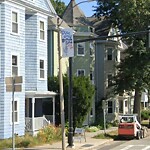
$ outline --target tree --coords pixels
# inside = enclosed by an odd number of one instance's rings
[[[58,16],[62,16],[62,15],[66,8],[66,6],[64,2],[61,2],[61,0],[50,0],[54,8],[58,15]]]
[[[126,55],[125,59],[117,66],[118,70],[118,73],[116,77],[116,84],[115,88],[117,92],[122,93],[123,93],[125,89],[127,92],[134,91],[135,91],[134,104],[134,113],[138,113],[139,119],[140,121],[140,95],[144,88],[149,88],[150,86],[150,52],[146,48],[146,36],[144,35],[142,36],[131,36],[123,39],[129,46],[125,53]],[[106,20],[107,18],[111,19],[112,24],[115,26],[119,27],[122,33],[137,32],[147,29],[150,22],[149,23],[150,13],[150,0],[98,0],[97,1],[98,6],[97,6],[95,15],[98,17],[105,16]]]
[[[94,93],[94,88],[90,81],[88,77],[73,77],[73,109],[73,125],[74,127],[78,127],[82,126],[83,122],[85,119],[90,110],[91,110]],[[65,76],[63,76],[64,90],[65,108],[65,117],[67,121],[68,119],[68,78],[65,74]],[[49,77],[48,82],[48,90],[57,92],[58,94],[59,92],[59,82],[58,77]],[[60,118],[60,109],[57,108],[60,108],[58,101],[59,103],[59,94],[56,98],[56,107],[57,117],[56,119]],[[60,120],[56,120],[57,124],[61,123],[60,122]]]

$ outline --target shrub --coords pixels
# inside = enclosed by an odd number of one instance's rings
[[[95,132],[99,130],[99,128],[95,126],[90,126],[92,127],[87,127],[84,129],[88,132]]]
[[[61,128],[59,127],[55,127],[51,125],[50,125],[46,127],[42,129],[41,129],[37,135],[37,139],[45,143],[50,142],[54,141],[52,140],[57,140],[61,139]]]
[[[141,119],[144,120],[145,120],[149,119],[150,111],[150,110],[142,110],[141,113]]]

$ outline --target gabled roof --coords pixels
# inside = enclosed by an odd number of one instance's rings
[[[53,7],[50,1],[51,0],[37,0],[33,1],[27,0],[7,0],[5,1],[9,1],[11,2],[22,6],[28,9],[28,11],[31,11],[32,9],[32,12],[39,12],[45,14],[49,16],[53,16],[52,17],[56,15],[56,12]],[[2,1],[3,3],[3,0],[0,0],[0,2]],[[39,1],[39,3],[35,3],[38,1]],[[39,4],[43,3],[42,4],[42,5]]]
[[[63,15],[62,14],[62,18],[69,26],[73,27],[71,26],[78,25],[90,25],[90,23],[88,19],[86,17],[82,11],[76,3],[75,0],[71,0],[67,7],[66,8],[66,9]]]
[[[96,34],[98,34],[100,36],[108,36],[109,33],[112,26],[112,24],[110,20],[109,19],[105,19],[104,17],[99,18],[93,17],[88,17],[89,20],[94,27],[95,29]]]

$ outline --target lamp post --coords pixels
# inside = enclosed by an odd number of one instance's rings
[[[59,61],[59,76],[60,92],[60,101],[61,117],[62,134],[62,150],[66,150],[65,143],[65,126],[64,109],[64,102],[63,89],[63,85],[62,68],[62,58],[61,54],[60,37],[60,27],[63,22],[63,19],[60,24],[59,19],[58,17],[57,21],[58,35],[58,45]],[[68,147],[74,147],[73,140],[73,109],[72,92],[72,57],[69,57],[69,91],[68,108],[68,114],[69,126],[68,141],[68,145],[69,143]],[[82,1],[78,3],[71,8],[72,9],[78,5],[83,3],[95,1],[96,0],[84,0],[86,1]]]
[[[64,98],[63,87],[63,83],[62,68],[62,58],[61,54],[60,39],[60,26],[61,24],[59,22],[59,18],[57,18],[57,22],[58,34],[58,45],[59,61],[59,80],[60,96],[60,108],[61,118],[61,122],[62,138],[62,150],[66,150],[65,141],[65,124],[64,109]]]
[[[72,94],[73,96],[72,87],[73,87],[72,82],[72,57],[69,57],[69,92],[68,107],[68,115],[69,125],[68,140],[68,147],[74,148],[72,147],[74,147],[73,140],[73,98]],[[96,1],[94,0],[84,0],[86,1],[82,1],[76,4],[72,7],[72,9],[80,4],[88,2]]]

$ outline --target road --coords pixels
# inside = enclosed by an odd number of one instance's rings
[[[150,136],[147,137],[143,139],[137,140],[138,139],[130,140],[121,140],[115,141],[108,143],[106,143],[106,144],[96,148],[95,150],[150,150]]]

